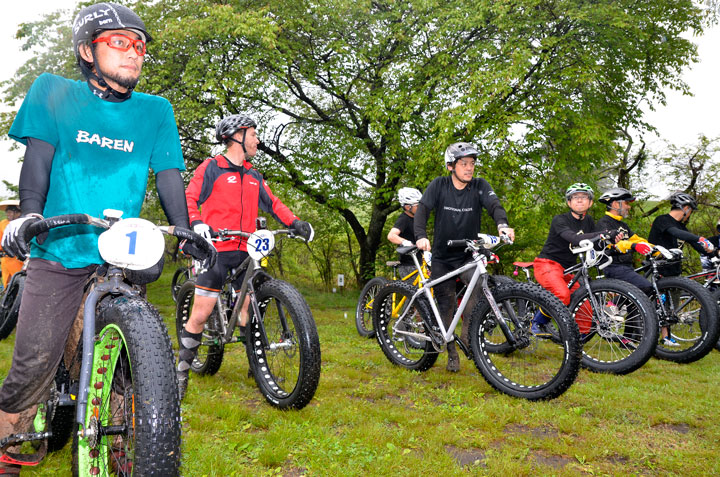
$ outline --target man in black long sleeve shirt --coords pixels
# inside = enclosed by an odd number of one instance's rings
[[[693,197],[685,193],[679,192],[670,196],[671,211],[667,214],[658,216],[653,222],[648,239],[652,243],[669,249],[681,246],[680,241],[687,243],[700,253],[711,253],[715,248],[706,238],[698,236],[689,232],[685,225],[694,211],[697,207],[697,202]],[[663,276],[679,276],[682,272],[681,263],[674,263],[658,269]]]
[[[482,208],[486,209],[497,225],[499,233],[505,233],[514,241],[514,230],[508,226],[507,215],[499,200],[487,181],[473,176],[478,151],[472,144],[460,142],[450,145],[445,152],[445,164],[451,175],[439,177],[432,181],[423,195],[415,215],[414,228],[418,248],[427,251],[431,250],[426,228],[430,211],[435,210],[434,241],[432,247],[433,261],[431,278],[435,279],[456,269],[469,260],[470,256],[463,248],[447,248],[447,240],[474,239],[480,231]],[[447,327],[452,321],[455,304],[455,283],[450,280],[434,286],[434,292],[443,322]],[[447,344],[448,356],[447,370],[453,372],[459,371],[459,357],[454,342]],[[469,320],[463,320],[461,339],[464,344],[468,343],[468,328]],[[466,309],[470,311],[477,302],[476,291],[467,290],[472,293]],[[465,273],[460,277],[466,284],[470,281],[471,273]]]
[[[577,247],[581,240],[593,238],[602,232],[594,232],[595,228],[594,220],[587,214],[593,203],[594,193],[591,187],[583,183],[575,183],[566,190],[566,200],[570,211],[553,217],[548,236],[539,256],[534,260],[534,274],[538,283],[556,296],[567,306],[570,302],[571,293],[580,286],[577,282],[570,290],[567,286],[574,275],[564,275],[564,270],[577,262],[577,256],[571,252],[571,247]],[[537,313],[533,321],[532,331],[536,333],[541,331],[540,326],[548,322],[547,318]],[[581,333],[589,333],[591,322],[583,320],[578,325]],[[593,315],[587,312],[575,314],[584,317]]]

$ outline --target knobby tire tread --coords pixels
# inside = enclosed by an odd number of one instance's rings
[[[311,310],[300,292],[290,284],[282,280],[270,279],[262,284],[256,291],[257,301],[259,305],[267,302],[266,307],[275,307],[278,300],[287,312],[294,328],[297,349],[293,351],[300,353],[298,377],[293,390],[288,393],[273,386],[277,378],[272,373],[272,368],[263,373],[263,365],[259,360],[267,358],[267,353],[262,349],[261,342],[255,334],[260,332],[251,306],[249,321],[246,327],[246,349],[250,368],[260,391],[270,405],[282,409],[302,409],[312,400],[318,387],[321,371],[321,353],[319,336]]]
[[[127,357],[132,374],[134,436],[134,458],[132,462],[133,475],[178,475],[180,463],[180,441],[181,437],[179,397],[171,342],[167,330],[157,310],[141,298],[121,296],[109,301],[99,310],[96,329],[99,335],[107,328],[114,326],[119,329],[125,342],[124,352],[119,361]],[[75,434],[73,449],[73,475],[81,475],[77,467],[78,438]],[[109,371],[114,374],[121,371],[116,368]],[[92,403],[88,403],[88,412],[92,412]]]
[[[390,281],[383,277],[374,277],[366,283],[359,296],[356,308],[355,319],[356,328],[361,337],[373,338],[375,335],[375,331],[373,327],[373,322],[371,309],[366,315],[366,307],[368,294],[373,293],[373,297],[377,295],[377,291]]]
[[[425,371],[431,368],[438,358],[438,353],[430,341],[425,341],[421,344],[413,340],[411,347],[419,353],[418,358],[413,360],[405,358],[401,353],[395,351],[394,338],[389,334],[395,321],[390,321],[384,310],[387,307],[383,304],[394,294],[405,296],[409,300],[416,290],[411,284],[401,281],[392,281],[385,285],[377,294],[375,300],[380,306],[373,307],[373,322],[378,344],[389,361],[395,365],[414,371]],[[426,296],[418,296],[414,304],[419,314],[424,317],[427,324],[435,320]]]

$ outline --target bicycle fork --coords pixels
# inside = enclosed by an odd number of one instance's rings
[[[117,293],[129,296],[133,296],[138,294],[133,288],[122,282],[122,272],[111,269],[108,275],[108,280],[104,282],[97,282],[86,298],[83,317],[82,354],[82,361],[80,373],[76,412],[76,422],[79,426],[78,437],[94,439],[99,437],[99,428],[95,427],[85,428],[85,422],[90,382],[96,337],[95,317],[97,304],[102,297],[110,293]],[[113,435],[126,433],[127,429],[123,426],[107,426],[102,429],[102,435]]]

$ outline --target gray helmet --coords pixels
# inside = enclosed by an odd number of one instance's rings
[[[234,114],[226,117],[220,120],[216,126],[216,137],[217,141],[224,143],[236,133],[240,129],[256,128],[257,126],[256,122],[248,116],[240,114]]]
[[[145,43],[152,41],[152,37],[148,34],[144,23],[137,14],[127,7],[115,3],[104,2],[91,5],[80,10],[74,20],[72,28],[73,32],[72,38],[74,54],[80,63],[81,59],[78,47],[83,43],[90,43],[95,37],[98,32],[108,30],[129,30],[138,34]]]
[[[458,142],[452,144],[446,149],[444,157],[446,165],[454,164],[458,159],[469,156],[475,158],[480,154],[473,144],[466,142]]]
[[[669,200],[671,205],[671,208],[676,209],[680,209],[686,205],[691,207],[691,209],[696,210],[698,207],[697,201],[693,197],[686,193],[682,192],[676,192],[670,196]]]
[[[619,200],[628,202],[632,202],[636,200],[635,198],[629,190],[624,188],[613,188],[608,190],[601,195],[598,200],[602,203],[609,205],[614,201]]]
[[[418,189],[405,187],[398,190],[398,200],[401,205],[410,205],[419,204],[422,194]]]
[[[594,192],[592,188],[588,184],[584,183],[574,183],[566,189],[565,196],[568,201],[570,200],[572,196],[576,193],[584,193],[588,195],[590,200],[594,200]]]

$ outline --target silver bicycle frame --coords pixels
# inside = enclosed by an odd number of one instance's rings
[[[426,335],[398,329],[398,325],[402,322],[407,312],[420,294],[424,294],[429,302],[435,319],[440,329],[445,342],[448,343],[454,339],[454,332],[461,317],[470,298],[470,295],[474,290],[480,276],[487,273],[486,262],[485,257],[478,252],[474,251],[472,261],[455,270],[436,279],[431,280],[426,278],[420,273],[420,278],[422,285],[412,296],[405,310],[395,323],[393,330],[398,334],[411,336],[418,339],[428,341],[432,340]],[[437,284],[448,280],[459,275],[475,267],[475,270],[466,291],[448,328],[446,329],[443,323],[436,303],[431,293],[430,289]],[[412,255],[418,270],[420,269],[416,255]],[[491,299],[491,305],[497,313],[495,302]],[[484,293],[489,294],[489,290]]]

